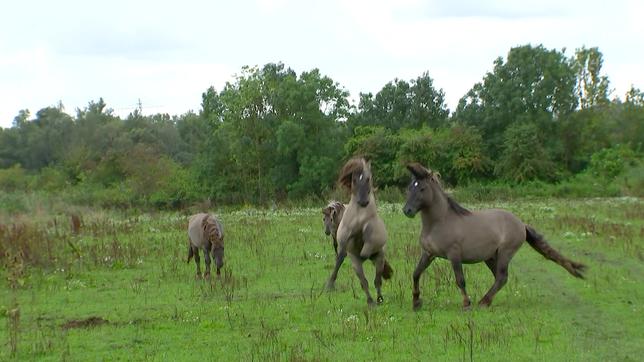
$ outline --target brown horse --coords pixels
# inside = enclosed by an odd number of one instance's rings
[[[201,277],[199,249],[203,250],[206,268],[205,277],[210,277],[210,253],[215,260],[217,276],[220,276],[220,270],[223,266],[224,260],[224,235],[223,228],[217,217],[204,213],[200,213],[190,217],[188,226],[189,246],[187,263],[194,256],[196,267],[197,278]]]
[[[368,282],[365,277],[362,264],[367,258],[373,261],[376,270],[374,283],[377,291],[377,302],[382,304],[383,300],[381,292],[382,278],[389,279],[394,272],[385,259],[385,246],[387,238],[387,233],[383,221],[378,215],[374,196],[372,192],[372,182],[370,164],[363,158],[353,158],[344,165],[339,176],[339,184],[351,190],[351,198],[344,213],[337,231],[338,252],[334,269],[327,283],[327,290],[333,290],[338,271],[346,255],[350,256],[354,270],[367,297],[367,303],[371,306],[375,305],[369,290]]]
[[[325,235],[332,235],[333,244],[336,256],[338,255],[337,246],[337,231],[345,210],[345,205],[337,201],[331,201],[326,207],[322,209],[324,226],[325,226]]]
[[[417,212],[421,211],[422,223],[420,242],[423,250],[420,260],[413,274],[413,308],[418,309],[421,305],[419,282],[420,276],[436,257],[447,259],[451,262],[455,275],[457,285],[460,289],[463,297],[463,306],[466,310],[471,304],[465,288],[465,282],[462,269],[462,263],[476,263],[484,261],[495,277],[494,284],[479,302],[479,306],[490,306],[495,295],[507,282],[509,261],[525,241],[544,257],[557,263],[577,278],[583,278],[584,265],[570,260],[556,251],[531,227],[525,224],[510,212],[494,209],[470,211],[461,206],[443,191],[438,176],[418,163],[412,163],[407,166],[413,177],[408,189],[407,200],[402,210],[407,217],[414,217]]]

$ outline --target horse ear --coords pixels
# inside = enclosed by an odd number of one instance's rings
[[[408,169],[410,173],[418,179],[422,179],[426,178],[431,175],[431,172],[429,171],[419,163],[415,162],[414,162],[407,164],[406,168]]]

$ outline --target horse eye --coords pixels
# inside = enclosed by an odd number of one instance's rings
[[[418,186],[418,182],[416,180],[413,185],[415,186],[413,187],[417,187]]]

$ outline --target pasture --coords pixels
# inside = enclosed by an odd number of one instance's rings
[[[420,218],[407,219],[401,211],[402,204],[378,204],[389,233],[387,256],[394,270],[393,278],[383,283],[384,304],[370,309],[348,259],[340,270],[334,292],[322,291],[335,261],[330,237],[324,236],[321,208],[261,210],[256,209],[212,210],[220,216],[226,230],[225,263],[221,279],[195,280],[195,264],[187,265],[187,213],[140,214],[133,211],[85,210],[80,228],[73,233],[68,214],[41,212],[30,218],[16,216],[1,222],[0,233],[4,253],[0,297],[1,339],[0,360],[257,360],[484,360],[505,361],[528,360],[640,360],[644,350],[644,262],[644,201],[634,198],[573,200],[545,199],[486,204],[462,203],[469,208],[499,207],[510,210],[541,232],[554,248],[570,258],[588,264],[586,280],[578,280],[525,244],[510,263],[509,280],[488,309],[461,310],[461,297],[449,262],[437,259],[421,278],[422,310],[412,311],[412,274],[421,252],[418,242]],[[483,263],[463,266],[471,300],[478,301],[494,281]],[[374,266],[368,261],[364,268],[373,294]]]

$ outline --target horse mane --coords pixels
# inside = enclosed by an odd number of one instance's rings
[[[366,165],[365,159],[361,157],[354,157],[347,161],[341,170],[340,175],[338,179],[338,183],[342,186],[346,188],[350,189],[351,185],[351,178],[354,172],[359,172],[359,173],[363,172]]]
[[[440,173],[430,170],[426,168],[417,162],[413,162],[407,165],[407,169],[418,179],[425,179],[429,178],[433,183],[437,185],[439,191],[444,195],[447,200],[449,206],[452,211],[459,215],[468,215],[472,212],[466,208],[462,206],[457,202],[449,195],[444,191],[440,177]]]
[[[324,214],[329,215],[331,211],[331,210],[335,210],[336,212],[345,210],[345,205],[338,201],[334,200],[333,200],[329,202],[329,203],[322,211]]]
[[[204,231],[204,233],[213,246],[223,247],[223,231],[221,225],[217,219],[207,214],[202,221],[202,228]]]
[[[452,197],[448,195],[441,189],[441,190],[446,197],[448,202],[449,207],[457,214],[460,215],[467,215],[471,214],[471,211],[457,203]]]

